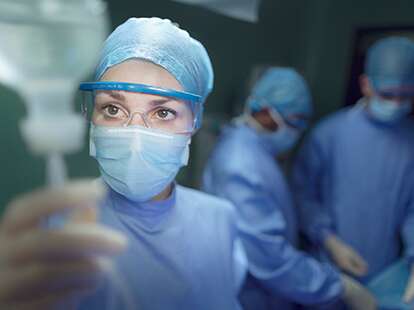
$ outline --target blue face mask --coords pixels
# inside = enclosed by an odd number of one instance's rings
[[[281,116],[277,116],[271,113],[272,117],[279,127],[276,131],[272,132],[265,129],[263,127],[251,114],[247,112],[243,117],[245,122],[251,127],[258,131],[266,147],[273,155],[277,155],[285,152],[291,149],[295,145],[299,138],[301,133],[300,131],[289,126],[285,124]]]
[[[400,103],[401,104],[396,104],[391,100],[384,99],[377,96],[373,96],[370,100],[368,107],[370,114],[377,120],[382,122],[391,124],[397,122],[409,114],[412,110],[412,105],[410,100],[405,101]]]
[[[276,132],[266,133],[262,134],[262,138],[266,145],[274,155],[277,155],[288,151],[295,145],[298,140],[300,136],[300,132],[297,130],[286,126],[279,128]]]
[[[142,202],[147,201],[163,191],[174,179],[180,168],[188,164],[190,137],[186,135],[171,134],[160,131],[139,126],[115,127],[96,126],[92,124],[90,131],[90,155],[98,161],[100,171],[103,179],[112,189],[133,201]]]

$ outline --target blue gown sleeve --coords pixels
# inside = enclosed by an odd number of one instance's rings
[[[283,214],[270,198],[262,185],[251,178],[240,175],[228,175],[222,173],[217,185],[220,189],[218,195],[231,201],[235,205],[240,236],[247,258],[249,272],[265,286],[269,289],[294,301],[305,304],[328,303],[335,301],[342,293],[343,287],[338,273],[329,265],[321,264],[309,256],[295,249],[285,238],[286,223]]]
[[[329,141],[324,141],[315,137],[310,137],[299,152],[295,161],[292,176],[292,187],[299,214],[300,227],[307,238],[313,243],[318,246],[323,246],[325,239],[328,235],[333,233],[333,221],[326,207],[323,203],[323,198],[324,175],[328,172],[329,166],[328,154],[323,147]]]

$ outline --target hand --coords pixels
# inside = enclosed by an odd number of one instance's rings
[[[126,238],[119,233],[94,223],[80,224],[80,213],[90,214],[93,207],[104,194],[103,188],[95,182],[87,181],[77,181],[69,184],[59,189],[36,191],[18,198],[7,207],[0,226],[0,309],[49,309],[80,295],[88,293],[96,288],[105,268],[102,262],[106,259],[119,253],[126,247]],[[77,211],[75,222],[58,229],[47,229],[40,227],[50,215],[64,210]]]
[[[341,277],[345,289],[343,296],[344,301],[348,306],[352,310],[373,310],[377,309],[376,301],[373,295],[363,286],[358,282],[354,280],[348,276],[343,274]]]
[[[368,266],[364,259],[352,248],[333,235],[327,237],[325,242],[325,246],[334,261],[335,264],[344,271],[349,273],[355,276],[365,276],[368,270]]]
[[[411,273],[404,292],[403,301],[408,304],[414,300],[414,264],[411,269]]]

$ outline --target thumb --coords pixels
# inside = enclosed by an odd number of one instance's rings
[[[356,250],[350,249],[350,254],[349,258],[353,269],[358,274],[356,275],[362,276],[366,274],[368,270],[368,266],[367,262],[355,251]]]
[[[409,303],[413,301],[414,299],[414,266],[413,268],[413,272],[412,270],[411,275],[405,289],[403,300],[405,303]]]

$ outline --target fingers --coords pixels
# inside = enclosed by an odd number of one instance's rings
[[[344,300],[347,305],[353,310],[373,310],[377,309],[376,301],[373,295],[363,286],[355,280],[344,274],[342,274],[341,277],[345,288],[344,293]]]
[[[345,271],[350,273],[355,276],[363,276],[367,274],[368,270],[368,265],[364,259],[351,247],[340,240],[336,238],[332,237],[329,244],[329,249],[333,258],[335,262],[339,267]]]
[[[349,269],[350,272],[357,276],[365,276],[368,270],[368,266],[364,259],[360,256],[354,251],[350,250],[351,251],[348,257]]]
[[[406,303],[411,303],[414,299],[414,268],[413,271],[412,271],[404,293],[403,300]]]
[[[90,180],[83,180],[66,184],[65,187],[53,189],[40,190],[30,193],[19,198],[14,201],[9,205],[3,218],[2,228],[5,233],[15,234],[39,225],[44,218],[54,213],[70,208],[82,208],[82,206],[89,206],[93,203],[95,203],[104,196],[105,188],[101,183]]]
[[[60,292],[56,292],[49,295],[43,294],[38,298],[31,300],[25,301],[21,301],[21,300],[9,303],[5,302],[0,302],[0,309],[27,310],[43,310],[66,309],[76,309],[76,302],[77,298],[90,294],[91,290],[88,288],[73,288],[69,289],[66,289]]]
[[[0,284],[0,300],[4,301],[19,300],[21,301],[30,300],[38,296],[44,296],[53,293],[70,290],[87,289],[92,290],[96,288],[103,276],[103,271],[99,263],[91,259],[88,260],[84,259],[83,261],[58,263],[52,264],[43,263],[31,264],[27,266],[9,270],[2,273],[2,280]]]
[[[26,234],[22,236],[12,244],[11,243],[9,253],[7,256],[7,263],[11,265],[21,265],[28,262],[42,260],[68,260],[85,257],[96,256],[112,256],[120,253],[127,247],[127,240],[124,235],[116,231],[97,224],[73,224],[57,230],[37,230]]]
[[[0,257],[0,309],[48,309],[60,302],[65,302],[65,307],[68,298],[90,292],[96,289],[103,276],[111,266],[105,263],[104,258],[118,254],[125,249],[127,242],[126,238],[123,234],[92,222],[96,221],[96,205],[105,193],[104,187],[99,183],[87,180],[66,184],[64,188],[41,190],[28,194],[12,202],[7,209],[0,226],[0,241],[2,250]],[[57,229],[43,229],[41,224],[51,215],[62,212],[66,214],[68,209],[69,224],[61,226]]]

